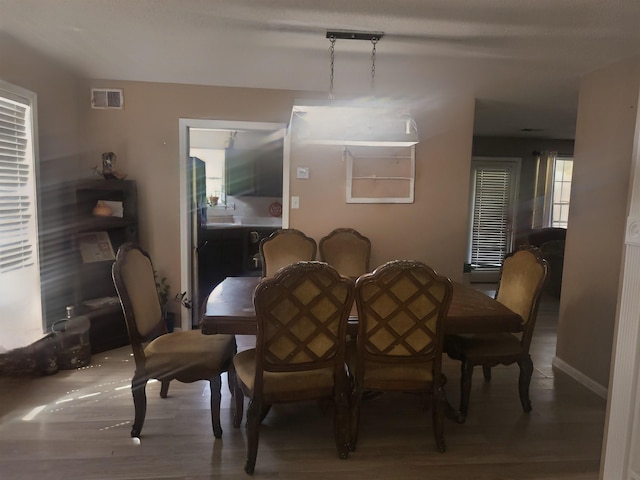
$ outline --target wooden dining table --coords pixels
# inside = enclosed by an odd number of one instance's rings
[[[251,277],[228,277],[215,287],[209,295],[201,319],[200,327],[203,334],[224,334],[255,335],[257,328],[256,316],[253,303],[253,292],[261,277]],[[445,320],[445,334],[512,332],[522,331],[522,320],[520,316],[496,300],[466,284],[453,282],[453,292],[451,304]],[[357,311],[354,304],[349,320],[348,333],[357,335]]]
[[[261,277],[227,277],[211,291],[207,299],[200,326],[202,334],[222,334],[253,335],[257,334],[257,323],[253,300],[253,293]],[[522,318],[510,309],[491,297],[465,284],[454,282],[452,300],[445,321],[445,334],[459,334],[509,332],[518,332],[522,330]],[[445,391],[445,416],[459,423],[464,422],[465,417],[447,401]],[[357,336],[358,326],[357,309],[354,302],[346,333]]]

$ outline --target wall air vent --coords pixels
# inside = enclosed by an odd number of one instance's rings
[[[122,109],[124,104],[123,91],[122,89],[91,89],[91,106],[95,109]]]

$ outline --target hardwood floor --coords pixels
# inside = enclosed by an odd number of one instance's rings
[[[338,459],[333,440],[331,412],[322,413],[315,403],[274,406],[261,430],[255,477],[285,479],[461,479],[538,479],[593,480],[598,478],[606,402],[551,366],[555,345],[558,301],[546,297],[542,303],[531,350],[535,367],[531,388],[532,413],[523,414],[517,395],[517,366],[494,368],[492,383],[483,384],[481,369],[475,369],[468,420],[463,425],[445,421],[446,453],[437,453],[432,433],[430,412],[421,411],[416,396],[385,394],[365,402],[358,448],[346,461]],[[215,440],[210,426],[208,385],[204,382],[190,384],[172,383],[168,399],[159,398],[159,383],[149,384],[147,416],[140,443],[129,437],[133,412],[130,383],[134,365],[129,346],[92,356],[92,363],[84,369],[63,371],[48,377],[0,377],[0,479],[170,479],[249,478],[243,471],[246,443],[245,430],[232,428],[229,391],[223,387],[222,413],[223,439]],[[447,394],[454,406],[458,399],[459,364],[445,358],[444,370],[448,378]],[[253,339],[239,336],[240,345],[249,346]]]

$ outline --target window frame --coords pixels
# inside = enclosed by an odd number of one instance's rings
[[[570,194],[572,185],[573,171],[568,181],[563,179],[559,181],[556,177],[558,173],[558,162],[571,162],[572,165],[571,170],[573,170],[573,156],[556,154],[553,159],[550,166],[552,172],[548,177],[549,184],[548,191],[545,200],[545,210],[547,213],[547,226],[554,227],[567,228],[568,224],[568,212],[570,208]],[[569,201],[556,201],[556,188],[558,183],[562,183],[563,189],[568,184],[568,191]],[[559,206],[561,212],[566,208],[566,220],[555,219],[556,206]]]
[[[470,211],[468,237],[467,263],[473,270],[482,271],[498,271],[506,254],[513,250],[514,230],[516,224],[517,206],[516,202],[518,197],[521,165],[521,158],[486,157],[472,157],[469,196]],[[501,240],[496,247],[500,251],[496,256],[496,263],[492,265],[478,265],[473,261],[477,258],[474,254],[474,234],[476,215],[477,190],[476,183],[477,171],[483,168],[488,169],[501,168],[509,172],[511,179],[506,206],[508,210],[505,215],[506,220],[503,232],[506,238],[503,245]]]
[[[42,245],[40,238],[40,221],[39,214],[41,210],[39,190],[40,181],[39,174],[39,161],[37,119],[37,94],[26,89],[0,80],[0,97],[13,103],[17,103],[26,107],[25,116],[23,124],[25,145],[23,156],[26,165],[27,179],[23,181],[24,185],[12,189],[10,176],[6,177],[6,184],[0,188],[0,196],[4,191],[9,195],[26,195],[26,200],[20,201],[29,203],[29,217],[26,228],[33,261],[28,264],[0,275],[12,275],[3,279],[9,282],[17,276],[22,281],[33,281],[32,288],[23,288],[6,297],[3,302],[3,317],[15,318],[17,312],[24,313],[20,322],[0,322],[7,338],[6,344],[0,346],[6,348],[17,348],[28,345],[41,338],[46,326],[45,304],[41,269]],[[11,142],[19,143],[19,134],[12,139],[10,130],[5,130],[5,141],[7,166],[9,166],[13,155],[17,158],[19,154],[11,154]],[[29,305],[21,305],[28,301]],[[21,278],[20,274],[27,278]]]

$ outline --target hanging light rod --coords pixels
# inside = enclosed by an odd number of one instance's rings
[[[371,41],[374,40],[380,40],[384,36],[384,32],[365,32],[361,31],[341,30],[328,30],[326,33],[326,38],[344,39],[361,40]]]

